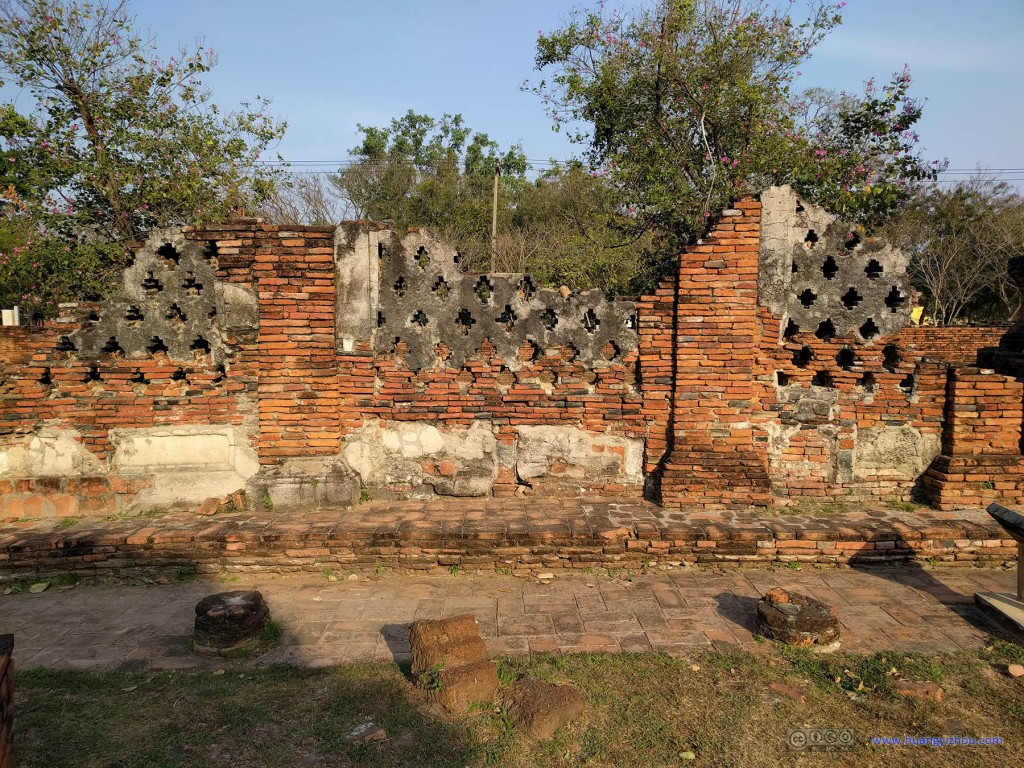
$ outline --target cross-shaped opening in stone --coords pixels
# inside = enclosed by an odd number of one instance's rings
[[[797,298],[805,308],[811,307],[815,302],[817,298],[817,294],[810,288],[807,288],[798,295]]]
[[[850,287],[846,293],[841,297],[841,301],[848,310],[852,310],[860,304],[863,298],[854,287]]]
[[[556,312],[552,308],[547,308],[541,315],[541,322],[548,331],[553,331],[558,323],[558,317]]]
[[[896,313],[906,301],[906,297],[902,293],[897,286],[892,286],[890,291],[884,301],[886,305],[892,313]]]
[[[461,308],[457,314],[456,319],[456,324],[463,335],[468,335],[472,328],[476,323],[476,322],[469,310],[465,308]]]
[[[860,327],[858,330],[860,337],[866,341],[872,340],[878,336],[881,331],[870,316]]]
[[[157,249],[157,255],[163,259],[164,266],[171,269],[176,268],[180,261],[180,254],[174,246],[170,243],[165,243]]]
[[[819,324],[815,332],[815,336],[823,341],[828,342],[836,336],[836,329],[830,318],[827,318]]]
[[[493,285],[486,275],[480,277],[474,286],[474,292],[482,304],[488,304],[493,293],[494,289]]]
[[[101,349],[102,353],[114,355],[123,355],[124,351],[115,336],[111,336]]]
[[[418,249],[414,257],[414,259],[422,271],[425,270],[430,263],[431,258],[426,247],[421,245]]]

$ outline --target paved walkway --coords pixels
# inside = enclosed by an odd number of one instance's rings
[[[14,632],[16,664],[22,669],[36,666],[90,668],[138,667],[159,669],[216,666],[219,662],[199,661],[187,649],[197,600],[216,591],[253,588],[262,590],[284,631],[282,645],[259,658],[257,663],[286,662],[318,666],[342,662],[408,659],[407,624],[415,619],[474,613],[492,655],[593,651],[660,651],[683,655],[713,646],[764,649],[751,634],[756,598],[775,585],[807,593],[837,607],[843,626],[843,649],[856,652],[896,649],[906,651],[951,651],[981,648],[990,629],[972,604],[974,591],[1012,591],[1016,580],[1013,571],[990,569],[897,569],[704,571],[697,568],[661,567],[627,581],[604,574],[560,573],[552,581],[497,575],[407,575],[359,576],[333,583],[321,576],[261,576],[228,581],[141,587],[84,586],[73,589],[0,596],[0,633]]]

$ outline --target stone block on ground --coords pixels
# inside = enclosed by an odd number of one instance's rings
[[[345,739],[356,746],[362,746],[366,744],[387,740],[388,736],[386,731],[383,727],[376,724],[371,721],[360,724],[344,735]]]
[[[756,624],[757,632],[767,638],[798,647],[812,647],[824,650],[838,648],[840,629],[838,616],[833,608],[806,595],[775,588],[771,590],[758,602]]]
[[[499,685],[496,662],[484,660],[453,667],[445,667],[433,674],[427,673],[431,678],[431,695],[446,709],[451,712],[465,712],[474,702],[486,702],[491,700]]]
[[[486,659],[486,647],[480,635],[476,619],[471,613],[459,616],[435,620],[419,620],[410,625],[409,636],[412,659],[412,675],[417,676],[438,668],[448,669],[466,664],[482,661]]]
[[[899,695],[906,697],[931,700],[937,702],[941,702],[943,697],[943,690],[940,686],[933,682],[927,681],[918,682],[901,680],[894,683],[894,688]]]
[[[260,591],[233,591],[211,595],[199,601],[194,609],[196,613],[193,648],[197,653],[216,654],[254,647],[258,644],[261,632],[270,617],[269,608]]]
[[[513,685],[508,695],[508,714],[515,725],[529,735],[538,740],[549,740],[558,729],[581,716],[587,707],[582,695],[575,687],[565,684],[553,684],[530,678],[523,678]]]

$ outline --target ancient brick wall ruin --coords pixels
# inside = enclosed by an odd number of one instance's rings
[[[131,509],[187,506],[246,487],[250,504],[281,510],[353,503],[365,488],[374,494],[471,496],[534,493],[645,494],[668,506],[707,507],[785,504],[807,497],[904,499],[925,492],[943,507],[1022,494],[1020,365],[1006,348],[998,366],[978,360],[978,350],[997,348],[1007,329],[919,328],[911,324],[905,257],[879,240],[863,236],[784,188],[735,202],[652,295],[626,300],[540,287],[527,275],[465,273],[456,250],[422,230],[397,233],[368,222],[330,227],[277,227],[249,219],[191,229],[155,231],[125,271],[123,288],[103,303],[66,306],[60,318],[44,327],[0,330],[0,518],[115,514]]]

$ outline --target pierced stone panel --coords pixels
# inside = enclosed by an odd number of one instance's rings
[[[197,354],[206,355],[219,349],[220,337],[213,326],[218,314],[218,296],[223,292],[216,290],[215,253],[202,244],[187,241],[179,229],[154,230],[147,242],[135,254],[131,265],[124,271],[122,288],[119,293],[104,302],[96,316],[71,336],[79,356],[87,358],[117,356],[129,359],[165,355],[170,359],[192,361]]]
[[[521,350],[525,345],[539,355],[545,349],[557,346],[575,349],[580,361],[597,366],[609,366],[637,348],[635,304],[629,301],[607,301],[598,290],[565,293],[538,287],[529,275],[497,273],[483,275],[463,273],[454,249],[421,230],[401,236],[380,232],[381,238],[388,238],[385,249],[389,256],[380,262],[377,321],[373,334],[374,350],[385,354],[396,350],[396,338],[402,341],[406,365],[415,370],[437,365],[436,347],[442,343],[450,352],[444,364],[459,368],[488,340],[512,369],[524,361]]]
[[[802,201],[787,187],[767,189],[762,195],[762,222],[759,261],[759,304],[769,308],[781,320],[784,328],[789,322],[807,330],[819,328],[826,320],[834,324],[835,337],[866,343],[892,336],[910,322],[910,292],[907,279],[908,257],[878,237],[864,236],[819,207]]]

